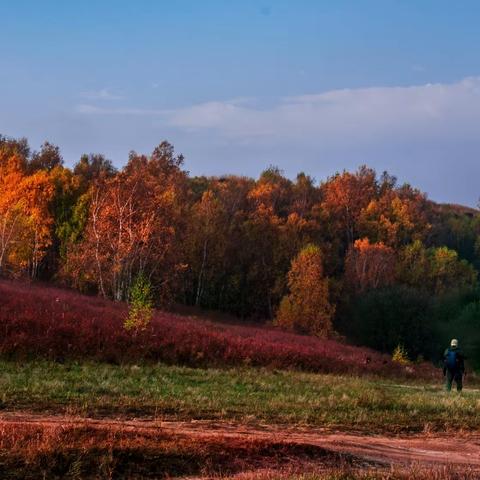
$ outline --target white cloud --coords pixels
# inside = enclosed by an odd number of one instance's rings
[[[119,100],[123,99],[123,96],[117,95],[110,92],[108,88],[104,88],[97,91],[86,91],[81,93],[80,96],[83,98],[90,100]]]
[[[174,125],[177,117],[181,123],[182,113],[184,110],[189,115],[195,115],[195,111],[198,107],[202,116],[202,122],[208,121],[208,110],[212,109],[212,127],[217,123],[215,121],[216,115],[214,111],[216,108],[225,109],[233,108],[241,105],[245,105],[253,100],[247,97],[240,97],[224,102],[211,102],[202,104],[198,106],[193,106],[182,109],[162,109],[146,108],[124,107],[106,107],[89,104],[82,104],[76,105],[74,109],[76,113],[92,115],[118,115],[123,116],[127,115],[138,116],[164,116],[170,124]]]
[[[239,98],[226,101],[212,101],[175,109],[163,109],[126,107],[110,108],[89,104],[76,105],[76,113],[88,115],[156,116],[160,125],[190,132],[208,130],[217,136],[232,141],[275,142],[341,148],[345,145],[375,145],[387,142],[420,142],[451,139],[453,142],[480,138],[480,77],[470,77],[451,84],[429,84],[405,87],[380,87],[334,90],[321,93],[282,98],[272,106],[261,108],[250,98]]]
[[[257,146],[265,151],[274,149],[282,145],[294,148],[339,155],[349,159],[354,154],[369,157],[382,149],[390,152],[415,145],[417,149],[437,149],[463,143],[480,144],[480,77],[469,77],[455,83],[445,84],[441,83],[402,87],[377,87],[334,90],[321,93],[281,98],[271,105],[265,106],[250,98],[238,98],[225,101],[212,101],[175,109],[123,107],[107,107],[90,104],[77,105],[75,109],[78,114],[94,116],[142,117],[158,130],[167,129],[188,134],[199,133],[210,142],[227,142],[231,144]],[[155,117],[154,123],[149,117]]]
[[[87,104],[79,104],[74,109],[76,113],[91,115],[106,115],[137,116],[149,116],[166,115],[171,111],[167,110],[133,108],[124,107],[116,108],[112,108],[100,107],[95,105]]]
[[[480,133],[480,77],[472,77],[453,84],[430,84],[407,87],[381,87],[335,90],[323,93],[284,98],[271,108],[265,109],[234,102],[213,101],[165,112],[167,125],[183,129],[194,130],[208,129],[230,138],[253,137],[292,142],[303,141],[310,143],[321,142],[332,144],[345,141],[367,143],[381,141],[385,139],[420,139],[435,138],[441,135],[459,140],[476,136]]]

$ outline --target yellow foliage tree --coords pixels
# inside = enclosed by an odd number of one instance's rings
[[[316,245],[307,245],[292,262],[288,277],[288,285],[290,293],[282,299],[276,318],[276,324],[285,328],[322,337],[326,337],[333,332],[332,319],[336,308],[329,301],[329,280],[324,277],[321,251]]]
[[[48,173],[44,171],[40,171],[32,175],[25,175],[23,158],[18,154],[14,153],[7,155],[0,156],[0,272],[6,268],[16,272],[27,271],[33,278],[37,274],[39,265],[46,251],[52,240],[52,233],[51,228],[53,219],[49,211],[49,205],[53,197],[54,189]]]

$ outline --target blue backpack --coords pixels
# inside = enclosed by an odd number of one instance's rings
[[[456,369],[457,367],[457,352],[454,350],[449,349],[446,356],[445,361],[445,366],[451,371]]]

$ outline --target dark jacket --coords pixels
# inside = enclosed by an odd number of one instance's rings
[[[448,369],[447,364],[447,358],[450,351],[452,351],[456,352],[456,365],[454,369],[452,370],[455,372],[459,372],[463,374],[465,370],[464,362],[465,358],[465,356],[460,348],[454,348],[450,347],[445,350],[444,355],[444,370]]]

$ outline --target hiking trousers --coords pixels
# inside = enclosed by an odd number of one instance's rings
[[[462,391],[463,385],[463,372],[459,371],[451,371],[447,369],[446,374],[446,390],[451,392],[453,380],[454,381],[455,381],[457,387],[457,391]]]

